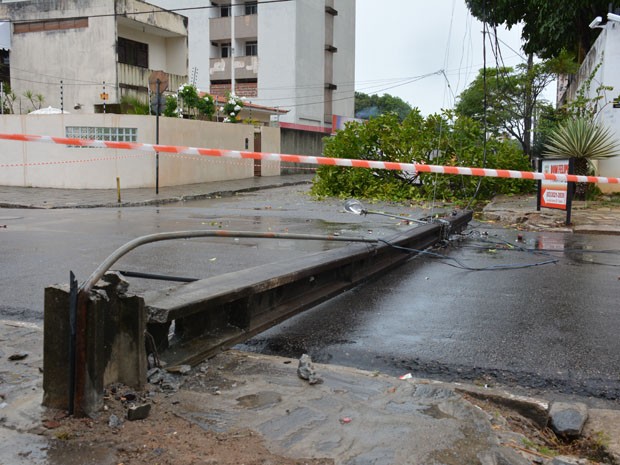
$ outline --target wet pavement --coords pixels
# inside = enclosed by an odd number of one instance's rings
[[[235,358],[235,363],[225,358],[213,362],[215,366],[229,367],[220,374],[229,381],[214,400],[213,392],[201,393],[199,388],[179,391],[179,413],[204,428],[233,428],[246,423],[264,436],[274,450],[297,456],[332,456],[341,464],[425,463],[436,464],[477,463],[527,463],[509,443],[514,437],[500,433],[490,418],[457,393],[454,385],[442,385],[420,379],[417,373],[411,381],[402,381],[392,376],[335,365],[317,365],[325,383],[311,386],[295,377],[295,360],[232,352],[226,356]],[[0,442],[12,446],[0,448],[0,464],[72,463],[66,456],[59,462],[50,456],[47,443],[40,434],[41,400],[42,336],[40,325],[3,319],[0,324]],[[583,207],[575,209],[571,228],[563,226],[563,213],[552,211],[535,212],[535,198],[508,198],[497,200],[485,209],[482,225],[491,226],[497,221],[512,223],[523,229],[571,233],[581,227],[598,234],[616,234],[620,210],[612,206]],[[117,207],[115,191],[73,191],[0,187],[0,204],[10,208],[0,211],[0,227],[23,214],[16,207],[53,209],[102,206]],[[309,182],[309,176],[243,179],[232,183],[186,186],[155,196],[148,190],[123,191],[123,206],[155,205],[195,198],[228,195],[240,191]],[[620,422],[617,410],[591,409],[591,431],[606,431],[617,454]],[[445,269],[430,267],[421,286],[436,286]],[[274,219],[273,228],[295,228],[294,213],[289,223]],[[445,296],[450,299],[469,299],[471,309],[479,296]],[[368,341],[355,349],[367,351],[380,341]],[[210,215],[201,216],[195,221],[212,227]],[[336,343],[346,346],[351,337],[344,332]],[[552,248],[556,239],[551,235],[540,239]],[[9,355],[27,353],[23,360],[8,360]],[[401,373],[416,367],[403,364],[395,368]],[[333,227],[339,231],[351,227],[334,222]],[[532,362],[536,363],[536,350],[527,350]],[[97,261],[91,259],[84,268],[92,270]],[[514,291],[504,290],[499,293],[509,299]],[[126,242],[122,235],[113,239],[120,243]],[[240,254],[236,266],[241,265],[244,254]],[[587,352],[585,356],[596,357],[595,352]],[[176,226],[172,220],[164,229]],[[351,357],[345,349],[341,356]],[[373,304],[370,296],[363,301]],[[336,357],[325,362],[339,362]],[[5,288],[2,300],[8,299]],[[558,339],[558,347],[566,342]]]
[[[6,186],[0,186],[0,208],[35,208],[40,209],[118,207],[156,205],[217,197],[230,196],[238,193],[294,185],[307,184],[311,182],[313,175],[303,174],[266,177],[256,177],[243,179],[178,186],[172,186],[160,187],[159,192],[155,193],[155,188],[143,188],[121,189],[119,202],[117,189],[67,189],[45,188],[30,188]]]
[[[566,225],[567,216],[565,211],[561,210],[545,208],[537,211],[537,201],[535,195],[526,195],[514,196],[502,195],[494,198],[489,204],[484,207],[481,218],[491,222],[495,221],[511,225],[517,229],[540,231],[569,232],[585,234],[599,234],[620,235],[620,203],[609,200],[585,201],[574,201],[571,213],[571,225]]]

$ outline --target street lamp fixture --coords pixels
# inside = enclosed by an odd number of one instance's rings
[[[374,214],[389,217],[419,224],[427,224],[427,222],[422,220],[418,220],[406,217],[383,212],[376,211],[372,210],[368,210],[359,200],[355,199],[349,199],[344,202],[344,207],[346,211],[353,214],[360,215]]]

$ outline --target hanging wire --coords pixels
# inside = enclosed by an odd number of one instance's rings
[[[483,106],[483,164],[482,168],[486,168],[487,154],[487,110],[488,106],[487,83],[486,43],[486,34],[487,30],[486,11],[486,0],[483,4],[483,19],[484,17],[483,26],[483,93],[484,97]],[[480,177],[479,179],[474,193],[467,205],[465,209],[469,209],[475,200],[480,190],[483,177]]]

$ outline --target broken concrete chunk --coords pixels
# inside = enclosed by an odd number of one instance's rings
[[[299,361],[297,372],[298,375],[301,379],[308,380],[309,384],[319,384],[323,382],[321,378],[317,376],[310,356],[306,354],[303,354]]]
[[[109,418],[108,425],[111,428],[115,429],[120,427],[122,423],[118,416],[114,414],[111,414]]]
[[[164,378],[165,373],[159,368],[151,368],[151,369],[147,371],[147,378],[148,382],[155,385],[156,384],[160,383]]]
[[[582,403],[572,403],[556,402],[551,405],[549,413],[551,427],[557,435],[569,438],[574,438],[579,437],[588,418],[588,410],[586,405]]]
[[[149,415],[152,404],[146,404],[130,406],[127,412],[127,419],[130,421],[141,420],[146,419]]]

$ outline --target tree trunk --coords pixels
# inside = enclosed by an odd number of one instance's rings
[[[532,153],[531,144],[532,118],[534,105],[533,99],[532,84],[533,55],[531,52],[528,57],[527,69],[525,87],[525,100],[524,123],[524,132],[523,136],[524,142],[523,144],[525,153],[531,159],[531,151]]]

